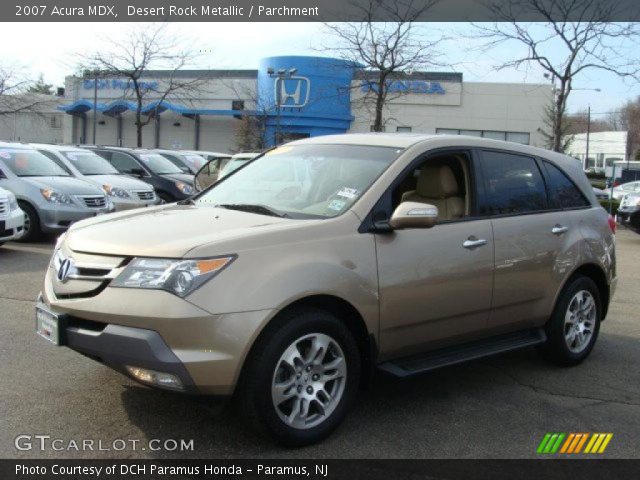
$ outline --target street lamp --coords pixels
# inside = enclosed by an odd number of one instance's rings
[[[267,67],[267,73],[269,77],[275,79],[276,99],[276,128],[274,136],[274,145],[278,145],[281,135],[281,126],[280,126],[282,102],[282,91],[284,80],[290,78],[296,74],[297,70],[296,68],[286,69],[278,69],[277,71],[272,67]]]

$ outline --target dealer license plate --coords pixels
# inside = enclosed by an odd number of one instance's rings
[[[55,345],[60,345],[60,325],[59,316],[56,314],[47,310],[38,304],[36,307],[36,330],[37,334]]]

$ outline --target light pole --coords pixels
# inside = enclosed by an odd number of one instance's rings
[[[589,157],[590,136],[591,120],[591,112],[590,103],[588,104],[587,119],[586,142],[585,156],[585,160],[584,167],[588,167]],[[601,88],[573,88],[572,90],[592,91],[597,92],[601,92]],[[595,161],[593,166],[596,166]]]
[[[276,127],[274,137],[274,146],[279,145],[281,138],[281,120],[282,98],[282,90],[284,87],[284,80],[290,78],[296,74],[297,70],[296,68],[286,69],[278,69],[277,71],[272,67],[268,67],[267,72],[268,76],[274,79],[274,85],[276,92]]]

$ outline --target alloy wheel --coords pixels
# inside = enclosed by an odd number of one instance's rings
[[[285,424],[298,429],[308,429],[319,425],[331,415],[341,400],[345,390],[347,371],[347,366],[344,354],[338,343],[328,335],[320,333],[314,333],[300,337],[287,347],[276,364],[272,385],[272,397],[273,405],[279,417]]]
[[[585,290],[581,290],[574,295],[569,303],[565,316],[564,329],[564,333],[566,345],[572,353],[580,353],[588,346],[593,336],[597,312],[595,299],[589,291]]]

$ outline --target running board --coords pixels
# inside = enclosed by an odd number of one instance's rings
[[[546,342],[546,333],[540,328],[500,335],[460,345],[439,349],[423,354],[398,359],[380,364],[379,369],[399,377],[404,377],[484,357],[524,348],[540,344]]]

